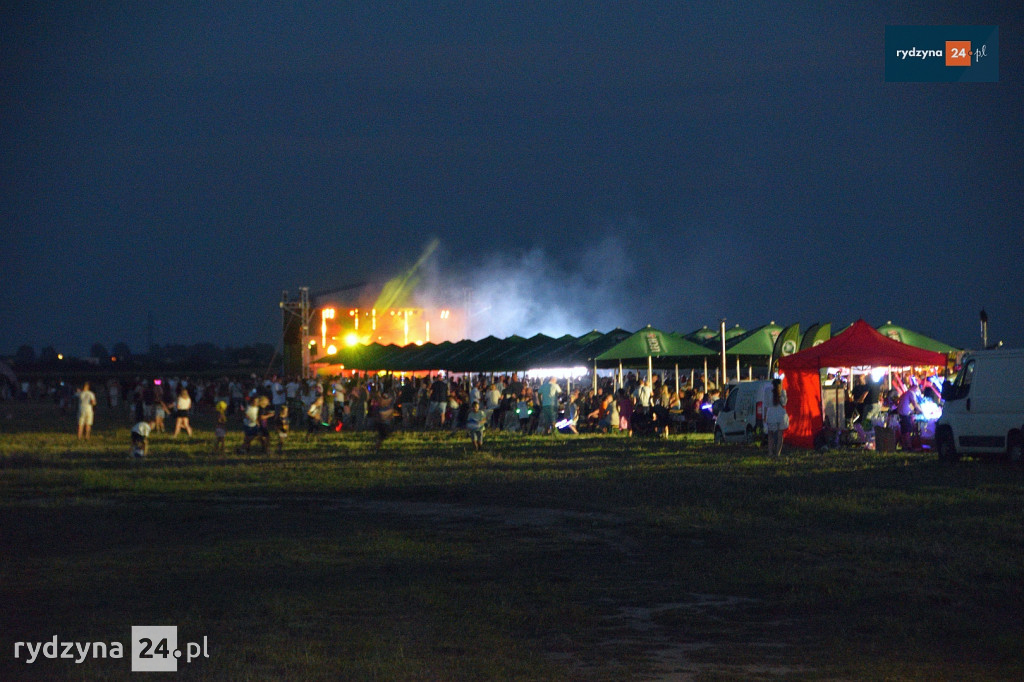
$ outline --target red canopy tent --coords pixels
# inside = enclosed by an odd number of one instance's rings
[[[820,370],[827,367],[882,366],[904,367],[911,366],[946,366],[945,354],[924,350],[887,338],[861,319],[828,341],[780,359],[779,370],[785,375],[784,384],[788,396],[787,411],[791,424],[786,433],[786,441],[800,447],[812,448],[815,436],[823,425]]]

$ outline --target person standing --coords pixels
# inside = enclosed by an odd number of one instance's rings
[[[487,415],[487,423],[497,426],[494,420],[494,414],[501,402],[501,393],[498,389],[495,383],[491,383],[488,387],[484,394],[484,410]]]
[[[877,381],[868,376],[865,381],[866,391],[865,397],[862,404],[863,410],[861,418],[863,428],[867,429],[872,427],[874,423],[881,415],[880,397],[882,388],[881,381]]]
[[[253,397],[249,399],[243,413],[243,428],[244,436],[243,443],[238,450],[242,453],[248,453],[251,444],[253,440],[259,437],[260,424],[259,420],[260,410],[257,397]],[[318,397],[318,403],[322,406],[322,399]]]
[[[392,431],[395,413],[395,398],[389,391],[384,391],[379,394],[377,402],[377,408],[375,418],[375,425],[377,432],[377,450],[380,450],[384,442]]]
[[[563,428],[563,432],[574,434],[579,434],[577,426],[579,418],[580,410],[579,402],[580,396],[578,389],[573,389],[570,394],[566,405],[565,416],[565,421],[568,422]]]
[[[786,409],[787,397],[786,391],[782,387],[782,380],[777,378],[772,380],[772,392],[766,414],[766,421],[768,453],[769,457],[777,457],[781,455],[783,435],[790,423]]]
[[[474,401],[471,406],[466,418],[466,427],[470,435],[474,450],[481,450],[483,441],[483,435],[488,419],[486,412],[482,411],[478,401]]]
[[[75,393],[78,401],[78,438],[87,440],[90,439],[92,426],[94,422],[94,409],[97,403],[95,394],[90,389],[90,383],[86,380],[80,390]]]
[[[652,404],[653,393],[651,388],[649,387],[646,379],[641,379],[633,394],[635,406],[635,411],[641,414],[647,414]]]
[[[178,392],[175,415],[176,417],[175,429],[172,437],[177,437],[181,430],[184,429],[190,438],[193,434],[189,421],[189,415],[192,405],[192,401],[189,395],[187,387],[182,385]]]
[[[429,388],[430,400],[427,418],[427,428],[431,428],[437,420],[438,426],[443,428],[445,419],[445,414],[447,407],[449,393],[449,389],[447,384],[439,374]]]
[[[399,395],[398,402],[402,418],[402,427],[405,429],[412,429],[415,423],[415,419],[417,399],[417,384],[415,379],[410,378],[403,382]]]
[[[552,376],[537,392],[541,402],[541,409],[538,429],[545,435],[556,432],[554,426],[557,419],[558,396],[562,391],[557,381],[556,377]]]
[[[916,415],[922,412],[919,402],[920,393],[917,380],[911,377],[906,391],[900,396],[897,408],[900,430],[900,438],[904,450],[910,450],[916,424]]]

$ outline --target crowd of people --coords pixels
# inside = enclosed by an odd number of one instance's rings
[[[851,387],[849,375],[828,375],[824,385],[842,389],[845,405],[846,431],[859,434],[858,441],[868,441],[876,425],[894,430],[895,440],[905,449],[918,449],[921,436],[921,423],[937,418],[941,405],[942,379],[920,372],[893,373],[886,379],[875,379],[869,374],[854,374]]]
[[[399,377],[392,375],[303,379],[292,377],[204,380],[174,377],[86,383],[76,388],[63,383],[24,386],[25,400],[52,400],[64,411],[76,410],[79,422],[79,438],[89,438],[97,404],[106,406],[115,414],[120,410],[136,434],[166,433],[173,437],[193,435],[192,414],[200,410],[215,415],[215,448],[222,453],[226,434],[231,423],[240,424],[244,435],[241,449],[246,452],[255,447],[265,451],[275,443],[279,452],[294,427],[312,440],[329,431],[376,431],[381,442],[394,430],[467,430],[477,448],[481,446],[485,430],[533,434],[600,432],[624,432],[630,434],[668,434],[671,430],[710,431],[721,396],[717,390],[704,391],[703,382],[677,390],[655,374],[652,382],[631,372],[617,380],[604,376],[595,390],[590,383],[571,387],[555,378],[529,379],[515,373],[499,376],[460,376]]]

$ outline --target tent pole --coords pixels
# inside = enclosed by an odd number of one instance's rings
[[[595,357],[593,371],[592,387],[596,394],[598,382],[597,377],[597,363]]]
[[[649,387],[653,387],[653,371],[652,356],[648,355],[648,369],[647,382]]]
[[[619,363],[617,378],[617,384],[616,388],[620,389],[624,386],[623,377],[623,366],[620,358]]]
[[[726,354],[726,330],[725,323],[726,321],[723,317],[720,322],[721,354],[721,381],[717,387],[721,390],[728,379],[728,368]]]
[[[736,359],[736,377],[738,383],[741,379],[741,375],[740,358],[737,354]]]
[[[679,367],[678,362],[675,365],[675,393],[678,395],[680,387],[679,382]]]

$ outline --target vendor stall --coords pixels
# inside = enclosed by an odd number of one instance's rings
[[[786,441],[799,447],[812,448],[816,436],[823,428],[822,385],[822,371],[832,367],[945,367],[946,358],[945,354],[920,349],[885,337],[861,319],[842,332],[817,346],[783,357],[779,361],[779,370],[784,376],[784,386],[788,395],[787,413],[790,419],[790,426],[786,433]]]

